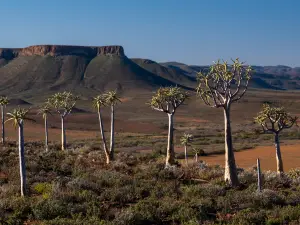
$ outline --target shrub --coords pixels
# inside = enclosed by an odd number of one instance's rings
[[[248,184],[256,183],[257,181],[257,176],[256,171],[250,170],[246,170],[238,174],[240,182],[246,184],[250,185]]]
[[[46,182],[42,183],[39,183],[34,186],[34,189],[37,193],[42,194],[44,198],[48,198],[52,190],[52,185]]]
[[[274,207],[272,206],[274,205],[282,205],[285,203],[284,198],[275,191],[267,189],[264,189],[260,192],[258,192],[254,193],[253,197],[253,201],[254,201],[257,208],[263,207],[268,208]]]
[[[33,207],[33,213],[36,219],[41,220],[47,220],[54,219],[58,217],[64,218],[62,217],[67,217],[69,214],[67,205],[64,202],[57,200],[46,199],[41,201],[35,205]]]
[[[233,225],[254,225],[252,224],[259,225],[264,225],[267,217],[266,216],[266,212],[263,210],[258,210],[248,209],[244,209],[246,210],[242,210],[235,214],[231,223]]]
[[[291,169],[287,174],[288,177],[293,180],[297,180],[300,179],[300,169],[298,168],[294,169]]]

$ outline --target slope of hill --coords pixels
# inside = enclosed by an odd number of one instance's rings
[[[186,76],[186,75],[183,71],[177,70],[178,69],[163,66],[154,61],[147,59],[135,58],[131,59],[131,60],[143,68],[152,73],[162,77],[175,83],[194,88],[196,84],[196,80],[194,77]]]
[[[123,90],[124,88],[131,89],[133,88],[138,89],[146,89],[151,90],[160,86],[175,85],[175,83],[162,77],[156,75],[148,71],[136,64],[131,60],[125,56],[110,55],[112,56],[99,55],[92,60],[86,70],[84,77],[84,83],[86,87],[99,89],[112,88],[118,88]]]

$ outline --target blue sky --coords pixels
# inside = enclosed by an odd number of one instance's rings
[[[159,62],[168,61],[177,61],[189,64],[206,65],[219,58],[228,59],[238,57],[250,64],[263,65],[279,65],[300,66],[300,0],[173,0],[153,0],[149,1],[143,0],[2,0],[0,4],[1,26],[0,47],[23,47],[38,44],[57,44],[102,46],[103,45],[122,45],[128,57],[149,58]]]

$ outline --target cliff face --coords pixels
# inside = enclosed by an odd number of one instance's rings
[[[94,47],[78,46],[56,45],[38,45],[36,46],[30,46],[25,48],[17,49],[13,49],[6,48],[0,49],[0,58],[3,58],[7,60],[10,60],[19,56],[28,56],[37,55],[42,56],[49,55],[53,56],[72,55],[78,55],[93,58],[99,55],[104,55],[111,54],[115,55],[124,56],[124,50],[122,46],[110,46]]]

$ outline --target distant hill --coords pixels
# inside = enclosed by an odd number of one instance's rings
[[[179,70],[175,68],[169,67],[164,66],[154,61],[147,59],[133,58],[131,60],[146,70],[152,73],[178,84],[184,85],[185,86],[194,88],[196,85],[196,79],[193,77],[187,76],[184,72]]]
[[[252,80],[250,86],[254,88],[276,89],[287,90],[293,90],[300,89],[300,67],[296,67],[294,68],[286,66],[279,65],[277,66],[252,66],[255,72],[254,72]],[[203,71],[208,71],[209,66],[186,65],[186,64],[175,62],[163,62],[165,63],[160,63],[161,65],[177,70],[177,71],[189,76],[194,77],[196,76],[198,72]]]

